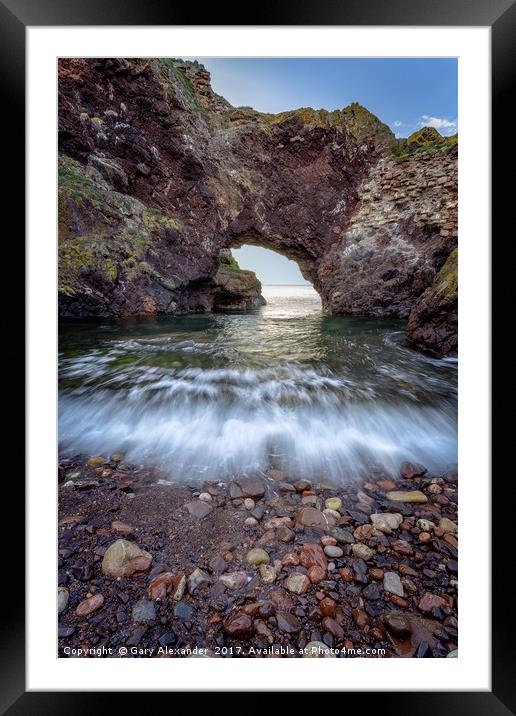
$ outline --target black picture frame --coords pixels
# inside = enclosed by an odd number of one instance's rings
[[[492,235],[498,232],[500,242],[504,241],[501,229],[512,203],[513,181],[504,177],[504,167],[512,168],[515,143],[511,136],[513,122],[509,107],[516,63],[516,0],[346,0],[300,0],[296,3],[277,0],[272,5],[262,4],[252,8],[253,15],[236,23],[233,9],[216,4],[204,7],[202,14],[203,25],[277,25],[490,26],[492,34],[492,130],[493,144]],[[2,125],[4,178],[8,180],[4,196],[5,205],[16,220],[10,230],[10,248],[18,248],[23,256],[25,161],[25,31],[27,26],[132,25],[195,25],[200,13],[194,6],[158,0],[126,0],[122,3],[108,0],[0,0],[0,80],[3,102]],[[514,477],[495,463],[493,489],[492,580],[492,692],[369,692],[366,708],[402,714],[433,715],[438,712],[453,714],[491,714],[495,716],[516,713],[514,616],[510,615],[510,560],[509,547],[514,543],[506,490]],[[1,613],[2,649],[0,653],[0,714],[89,714],[105,710],[120,695],[70,692],[25,692],[25,606],[15,601],[10,585],[16,585],[16,594],[22,594],[24,567],[21,558],[9,561],[9,577],[4,572],[4,591],[8,604]],[[510,303],[510,263],[505,258],[493,272],[492,301],[499,308]],[[495,420],[493,411],[493,456],[502,456],[510,444],[509,421]],[[24,486],[22,480],[9,477],[8,497],[12,505],[24,505]],[[496,376],[508,376],[511,351],[499,350]],[[493,337],[501,336],[501,314],[492,311]],[[17,521],[16,554],[23,556],[23,534]],[[140,703],[140,695],[132,694],[132,706]],[[511,240],[512,231],[506,235],[506,249]],[[478,579],[489,579],[491,575],[481,574]],[[346,705],[348,709],[351,694],[346,694]],[[492,394],[497,395],[495,379]],[[360,707],[365,708],[362,693]]]

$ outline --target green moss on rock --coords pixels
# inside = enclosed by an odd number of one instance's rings
[[[280,124],[292,118],[299,120],[304,125],[324,129],[337,128],[342,127],[360,143],[374,138],[381,145],[392,145],[395,140],[394,135],[388,126],[382,122],[372,113],[361,105],[355,102],[342,109],[330,111],[323,109],[316,110],[310,107],[301,108],[276,114],[262,115],[262,128],[266,131],[272,125]]]
[[[422,351],[437,356],[456,356],[458,348],[457,341],[458,276],[458,250],[454,249],[436,276],[432,285],[424,292],[415,305],[409,317],[407,332],[407,337],[412,345]]]
[[[151,231],[161,228],[179,230],[182,228],[181,222],[157,209],[150,207],[143,210],[142,217],[143,223],[146,228]]]
[[[113,285],[124,275],[131,281],[140,276],[149,278],[172,291],[176,285],[169,275],[165,276],[158,268],[161,242],[173,233],[180,234],[183,225],[177,219],[156,208],[146,206],[137,199],[110,189],[97,178],[94,171],[67,156],[60,156],[59,161],[58,179],[59,183],[58,206],[59,227],[58,260],[59,269],[58,280],[59,291],[68,296],[83,292],[89,276]]]
[[[303,125],[310,125],[322,128],[327,128],[331,126],[331,115],[335,114],[323,109],[319,110],[315,110],[312,108],[308,107],[289,111],[282,112],[277,114],[264,115],[265,121],[271,124],[280,124],[291,118],[296,118],[300,120]]]
[[[359,141],[363,141],[374,137],[380,143],[387,144],[391,146],[395,140],[394,135],[388,126],[382,122],[372,113],[364,107],[355,102],[345,108],[340,110],[342,121],[347,130]]]
[[[220,266],[233,270],[239,271],[241,270],[239,265],[229,249],[222,249],[219,254],[219,262]]]
[[[423,146],[441,144],[443,143],[445,138],[433,127],[424,127],[412,134],[407,138],[406,143],[408,147],[417,146]]]
[[[456,248],[449,256],[447,260],[437,275],[432,286],[429,290],[435,295],[441,296],[444,301],[453,301],[457,299],[458,291],[458,249]]]
[[[402,161],[415,154],[425,153],[426,154],[439,152],[448,153],[458,142],[458,135],[457,133],[448,137],[443,136],[434,127],[425,127],[415,132],[406,139],[397,139],[393,147],[392,152],[397,159]]]

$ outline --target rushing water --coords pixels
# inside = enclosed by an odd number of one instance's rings
[[[124,451],[127,461],[157,465],[173,478],[217,477],[261,471],[272,465],[301,478],[314,476],[341,481],[366,474],[372,469],[397,470],[402,459],[420,462],[437,473],[457,462],[457,362],[431,359],[410,350],[405,342],[405,322],[324,316],[317,293],[309,286],[264,286],[267,305],[254,312],[143,318],[107,323],[65,324],[60,327],[59,383],[60,387],[60,447],[63,453],[107,454]]]

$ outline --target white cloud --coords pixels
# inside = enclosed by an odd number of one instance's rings
[[[403,122],[399,120],[395,120],[393,123],[393,126],[396,127],[400,127],[404,125],[404,123]]]
[[[457,131],[457,120],[450,120],[443,118],[433,117],[426,115],[421,116],[420,126],[423,127],[427,126],[432,127],[445,134],[451,134]]]

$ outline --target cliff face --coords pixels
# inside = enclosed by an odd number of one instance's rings
[[[436,274],[457,242],[457,156],[455,150],[445,151],[439,149],[429,153],[405,154],[400,157],[385,156],[372,166],[367,178],[358,190],[358,200],[342,238],[321,262],[321,273],[327,271],[326,289],[327,303],[333,313],[402,317],[408,317],[418,298],[433,281]]]
[[[458,348],[457,336],[458,320],[458,253],[455,249],[450,255],[430,287],[422,294],[410,316],[407,333],[410,342],[419,349],[434,355],[440,355],[457,356]]]
[[[271,248],[297,261],[302,272],[320,293],[324,306],[332,313],[408,317],[457,244],[457,145],[433,142],[429,148],[398,144],[389,129],[359,104],[332,112],[303,109],[276,115],[262,114],[248,108],[234,108],[211,90],[209,74],[201,65],[172,60],[60,60],[59,73],[59,304],[61,316],[117,315],[212,310],[258,304],[259,284],[253,274],[226,265],[223,250],[249,243]]]

